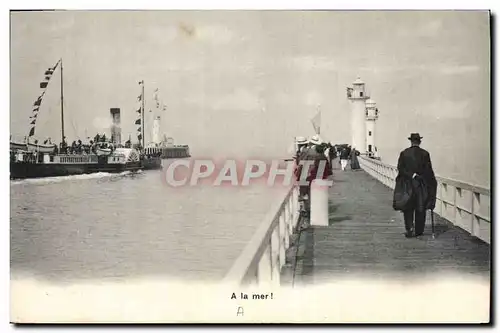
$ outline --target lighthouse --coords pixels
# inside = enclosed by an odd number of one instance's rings
[[[366,126],[365,122],[366,112],[366,100],[370,97],[366,95],[365,84],[359,77],[353,82],[352,87],[347,87],[347,97],[351,103],[351,133],[352,137],[351,142],[351,146],[360,152],[363,153],[366,147]]]
[[[378,118],[379,111],[374,100],[368,99],[366,102],[366,113],[365,111],[366,119],[366,151],[369,156],[374,156],[376,151],[375,140],[375,133],[376,121]]]
[[[155,145],[159,145],[160,143],[160,116],[156,116],[153,123],[153,130],[152,141]]]

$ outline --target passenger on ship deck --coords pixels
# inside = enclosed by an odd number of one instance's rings
[[[68,148],[67,146],[66,137],[64,137],[63,140],[60,145],[60,153],[63,154],[67,154],[67,148]]]

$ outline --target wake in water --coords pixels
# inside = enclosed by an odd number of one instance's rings
[[[16,180],[11,180],[11,185],[32,184],[38,185],[51,184],[63,182],[68,181],[72,181],[87,180],[96,179],[99,181],[114,181],[123,178],[127,176],[134,176],[140,174],[142,174],[142,170],[136,171],[138,172],[125,171],[121,173],[113,173],[101,172],[89,174],[76,175],[66,176],[53,177],[39,178]]]

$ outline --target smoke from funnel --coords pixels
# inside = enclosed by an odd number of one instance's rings
[[[111,120],[112,120],[111,129],[111,141],[115,144],[121,144],[121,135],[120,112],[120,108],[110,108]]]

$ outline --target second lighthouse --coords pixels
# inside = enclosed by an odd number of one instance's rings
[[[360,152],[365,154],[366,144],[366,129],[365,124],[366,110],[366,106],[365,102],[369,97],[365,90],[365,84],[359,77],[353,82],[352,87],[347,87],[347,96],[351,103],[351,133],[352,135],[351,146]]]

